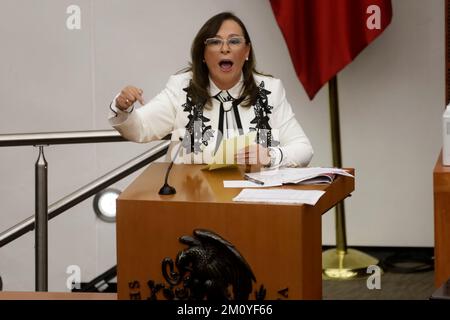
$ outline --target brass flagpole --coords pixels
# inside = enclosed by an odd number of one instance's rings
[[[337,279],[341,280],[353,278],[357,276],[367,275],[366,271],[368,266],[373,265],[377,265],[379,261],[375,258],[360,251],[347,248],[344,201],[342,201],[336,205],[335,219],[336,233],[336,248],[327,250],[322,253],[322,261],[323,277],[326,279]],[[337,76],[335,76],[328,82],[329,88],[329,95],[330,117],[332,146],[333,166],[338,168],[342,168],[339,110],[337,80]]]

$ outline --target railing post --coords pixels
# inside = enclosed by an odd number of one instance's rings
[[[36,291],[48,291],[48,197],[47,190],[48,192],[47,179],[47,162],[44,155],[44,146],[39,145],[39,155],[35,165],[35,287]]]

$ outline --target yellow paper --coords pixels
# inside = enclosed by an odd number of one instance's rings
[[[223,139],[214,157],[213,162],[202,169],[203,170],[208,170],[210,171],[223,168],[237,167],[237,165],[234,158],[238,151],[246,147],[256,144],[256,131],[252,131],[244,135],[240,135],[229,139]]]

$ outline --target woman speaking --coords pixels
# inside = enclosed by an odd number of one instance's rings
[[[181,73],[171,76],[163,91],[147,103],[144,102],[143,90],[133,86],[127,86],[115,97],[110,106],[111,112],[109,119],[111,125],[129,140],[142,143],[160,139],[171,133],[173,139],[182,145],[177,149],[175,163],[210,163],[222,140],[253,132],[256,143],[240,150],[237,155],[238,163],[256,164],[273,167],[286,166],[307,166],[312,158],[313,150],[308,138],[297,121],[287,98],[281,80],[257,72],[254,52],[249,35],[242,21],[232,13],[225,12],[213,16],[201,27],[192,44],[190,67]],[[137,100],[142,107],[135,108]]]

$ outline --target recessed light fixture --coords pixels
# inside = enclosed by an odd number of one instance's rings
[[[102,220],[106,222],[115,222],[116,218],[116,198],[120,195],[121,191],[117,189],[112,188],[108,188],[103,190],[96,194],[94,198],[93,203],[94,210],[97,216]]]

